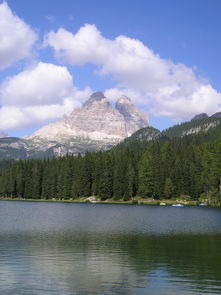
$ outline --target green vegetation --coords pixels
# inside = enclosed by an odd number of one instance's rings
[[[95,196],[101,200],[118,201],[131,201],[135,203],[139,200],[145,201],[151,199],[155,201],[163,199],[170,201],[179,198],[191,201],[198,201],[206,202],[212,205],[221,205],[221,125],[219,124],[208,131],[181,137],[168,138],[162,137],[150,142],[143,140],[127,140],[109,151],[92,153],[88,152],[83,156],[75,156],[69,155],[59,158],[22,160],[16,161],[4,161],[0,163],[0,196],[5,198],[44,199],[69,199],[78,200],[83,197]]]
[[[163,136],[165,136],[171,138],[178,137],[190,134],[192,134],[200,132],[206,132],[211,128],[218,126],[221,122],[221,117],[206,117],[208,118],[203,118],[182,123],[169,128],[165,130],[160,134]]]

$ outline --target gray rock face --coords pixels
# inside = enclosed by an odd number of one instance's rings
[[[117,110],[123,115],[125,122],[125,130],[128,136],[132,134],[139,129],[145,127],[149,126],[149,123],[147,117],[145,113],[141,111],[136,109],[136,108],[132,102],[131,99],[125,96],[121,96],[119,100],[117,102],[115,108]]]
[[[192,121],[200,119],[206,118],[209,116],[205,113],[200,113],[202,114],[199,114],[193,117],[191,120]]]
[[[92,99],[93,94],[88,101],[80,108],[73,110],[70,116],[65,117],[65,123],[73,130],[75,130],[76,135],[84,134],[89,138],[97,140],[106,138],[119,139],[125,136],[125,125],[123,116],[116,110],[113,109],[110,102],[104,97]]]
[[[61,156],[69,153],[73,154],[84,153],[88,150],[90,151],[103,150],[109,149],[139,129],[145,127],[150,126],[146,115],[142,112],[136,109],[130,98],[123,96],[118,100],[114,108],[102,92],[95,92],[80,108],[74,109],[70,115],[64,117],[64,119],[58,122],[49,124],[39,129],[31,136],[22,140],[28,146],[24,148],[26,155],[23,157],[56,156]]]
[[[146,115],[142,112],[136,109],[130,98],[123,96],[118,100],[114,109],[102,92],[96,92],[85,102],[81,108],[74,109],[69,116],[65,116],[63,120],[43,127],[33,134],[30,138],[44,138],[50,140],[62,141],[63,139],[80,138],[89,139],[99,141],[103,141],[107,143],[116,143],[122,140],[141,128],[149,126],[149,123]]]
[[[104,98],[105,98],[104,94],[102,92],[98,91],[94,93],[93,93],[89,99],[85,102],[83,106],[85,106],[89,105],[95,101],[99,101],[103,99]]]

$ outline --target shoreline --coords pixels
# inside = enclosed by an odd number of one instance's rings
[[[135,199],[126,201],[122,200],[114,200],[110,199],[102,201],[103,200],[89,200],[89,198],[69,199],[59,200],[61,199],[40,199],[10,198],[0,198],[0,201],[11,201],[36,202],[40,202],[61,203],[84,203],[89,204],[87,203],[96,204],[116,204],[143,205],[151,205],[168,206],[180,204],[183,205],[192,206],[199,205],[201,201],[197,200],[189,200],[191,201],[182,200],[176,199],[178,200],[171,200],[163,199],[159,200],[149,199]]]

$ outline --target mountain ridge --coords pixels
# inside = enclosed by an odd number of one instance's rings
[[[82,107],[74,109],[70,115],[66,115],[63,120],[44,126],[38,130],[31,136],[27,137],[27,139],[42,138],[60,141],[65,138],[80,138],[103,141],[109,143],[116,143],[131,135],[134,132],[143,127],[149,126],[149,122],[146,115],[137,109],[136,108],[130,99],[124,96],[119,98],[114,109],[109,101],[102,92],[95,92],[90,97],[83,105]]]
[[[197,115],[190,121],[175,125],[162,131],[150,126],[147,118],[143,112],[136,109],[129,97],[125,96],[120,97],[113,108],[109,100],[105,97],[103,93],[98,91],[92,94],[90,98],[83,104],[81,108],[74,109],[69,116],[64,116],[63,120],[43,126],[31,136],[24,138],[8,137],[0,138],[0,159],[40,158],[55,157],[63,156],[66,154],[83,154],[87,151],[107,150],[119,144],[122,145],[132,144],[139,141],[144,143],[161,139],[187,136],[202,132],[204,133],[221,125],[221,117],[219,112],[214,114],[210,117],[205,113]],[[87,119],[92,112],[92,120]],[[105,124],[113,124],[107,128]],[[61,132],[65,130],[65,134]],[[76,137],[76,129],[78,133]]]
[[[81,153],[83,154],[87,151],[108,150],[139,129],[150,125],[147,116],[144,112],[138,110],[129,98],[125,96],[121,96],[113,108],[110,101],[106,98],[102,92],[99,91],[92,94],[86,102],[79,108],[74,109],[71,113],[58,122],[51,123],[42,127],[30,136],[23,138],[11,138],[7,140],[0,140],[0,158],[18,158],[62,156],[66,154],[76,154]]]

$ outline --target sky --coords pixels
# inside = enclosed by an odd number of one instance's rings
[[[113,103],[123,94],[129,96],[137,107],[145,111],[149,117],[151,125],[161,130],[180,122],[189,120],[197,114],[204,112],[210,115],[221,110],[221,0],[211,0],[99,0],[12,0],[0,1],[0,132],[5,132],[11,136],[22,136],[29,135],[45,124],[62,119],[64,114],[68,114],[75,108],[80,106],[94,91],[101,90]]]

